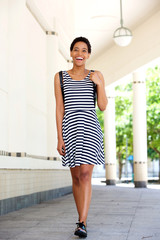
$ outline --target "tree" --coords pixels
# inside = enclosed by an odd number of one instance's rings
[[[100,123],[100,125],[104,136],[104,112],[102,111],[97,107],[96,106],[96,111],[98,119]]]
[[[127,142],[127,151],[128,155],[133,155],[133,138],[132,121],[133,123],[132,116],[132,83],[124,84],[116,87],[117,96],[115,100],[116,120],[116,151],[119,164],[119,179],[121,179],[122,167],[123,169],[124,161],[127,158],[126,153],[126,140]],[[148,152],[148,156],[152,159],[159,159],[159,183],[160,181],[160,67],[156,66],[155,68],[149,68],[146,73],[146,86],[147,92],[146,96],[147,102],[147,134]],[[97,114],[104,134],[104,117],[103,112],[97,109]]]
[[[146,77],[147,97],[147,134],[148,152],[148,156],[152,159],[159,159],[159,183],[160,181],[160,67],[156,66],[155,68],[149,68],[146,73]]]
[[[132,154],[133,152],[133,146],[132,148],[133,143],[132,122],[132,98],[131,94],[132,90],[132,85],[130,82],[129,84],[116,87],[116,91],[121,95],[123,92],[128,93],[126,96],[117,96],[115,100],[116,122],[116,151],[119,164],[119,179],[121,179],[122,170],[125,158],[126,159],[127,158],[126,153],[126,139],[127,141],[127,149],[128,155]],[[104,113],[102,112],[97,108],[96,109],[97,114],[102,130],[102,131],[104,135]]]
[[[134,154],[133,153],[133,143],[132,118],[132,98],[131,94],[132,90],[132,84],[130,83],[126,85],[123,85],[125,84],[116,87],[117,96],[115,100],[116,121],[116,151],[119,164],[119,179],[121,179],[122,169],[124,164],[127,157],[126,155]],[[121,94],[124,93],[126,94]],[[127,152],[126,150],[127,147]]]

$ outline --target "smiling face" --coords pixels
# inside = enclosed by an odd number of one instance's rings
[[[72,51],[70,52],[70,56],[71,56],[73,60],[73,64],[78,65],[76,66],[81,66],[85,64],[86,60],[89,58],[90,54],[88,52],[88,47],[86,43],[82,42],[79,42],[75,43],[75,44]]]

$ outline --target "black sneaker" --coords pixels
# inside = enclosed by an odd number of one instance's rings
[[[78,222],[80,223],[76,223],[77,225],[77,229],[76,227],[74,235],[78,236],[82,238],[86,238],[87,237],[87,233],[86,226],[85,227],[84,222]]]

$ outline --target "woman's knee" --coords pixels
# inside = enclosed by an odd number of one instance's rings
[[[85,165],[81,165],[80,172],[80,178],[79,176],[80,182],[84,183],[89,182],[91,182],[92,173],[94,166],[95,165],[87,165],[83,164]]]
[[[84,183],[92,181],[91,180],[90,172],[88,171],[82,171],[80,174],[80,175],[79,179],[81,183]]]
[[[72,181],[74,185],[79,186],[80,182],[79,176],[75,176],[77,175],[73,176],[72,177]]]
[[[72,178],[72,182],[73,184],[78,186],[80,183],[79,178],[80,172],[80,168],[78,167],[73,167],[75,168],[70,168]]]

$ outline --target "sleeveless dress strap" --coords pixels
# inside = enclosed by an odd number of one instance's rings
[[[60,82],[61,88],[63,99],[64,102],[64,95],[63,84],[63,80],[62,71],[60,71],[59,74]]]

